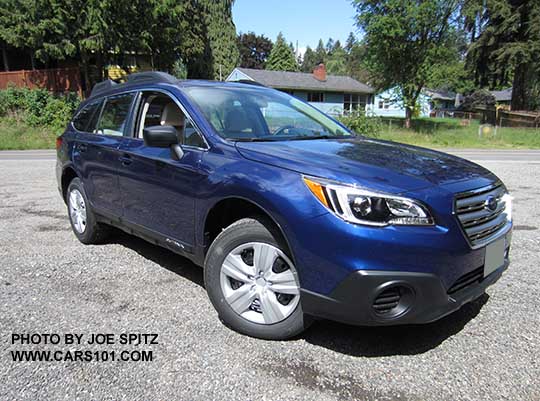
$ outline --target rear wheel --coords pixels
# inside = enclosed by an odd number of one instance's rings
[[[93,212],[90,207],[88,200],[85,193],[83,185],[79,178],[74,178],[70,183],[67,190],[66,200],[70,222],[74,233],[79,240],[85,244],[94,244],[103,242],[109,233],[109,227],[103,224],[98,223]]]
[[[205,283],[208,294],[214,306],[225,324],[237,331],[254,337],[279,340],[289,338],[302,332],[310,324],[302,311],[300,300],[300,288],[297,271],[280,238],[273,226],[263,219],[246,218],[238,221],[227,228],[216,238],[209,249],[205,263]]]

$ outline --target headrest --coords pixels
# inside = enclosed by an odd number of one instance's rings
[[[175,103],[171,102],[166,105],[163,110],[160,123],[162,125],[167,125],[176,127],[179,126],[183,126],[185,118],[183,113],[180,109]]]
[[[229,110],[225,118],[224,125],[225,131],[230,132],[236,133],[241,132],[247,129],[254,131],[254,127],[253,123],[244,109],[236,107]]]

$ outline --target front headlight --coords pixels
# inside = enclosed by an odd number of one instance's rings
[[[427,208],[416,201],[408,198],[370,191],[365,189],[349,186],[317,178],[303,176],[303,180],[315,197],[325,206],[335,214],[348,222],[375,226],[398,225],[433,225],[434,221]]]

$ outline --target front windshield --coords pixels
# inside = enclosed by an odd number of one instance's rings
[[[253,87],[192,87],[184,89],[186,93],[200,109],[216,131],[224,138],[234,140],[279,140],[310,139],[347,136],[353,136],[350,132],[316,109],[287,94],[263,88]]]

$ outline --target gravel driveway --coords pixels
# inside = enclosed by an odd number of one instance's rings
[[[511,267],[499,282],[488,290],[488,294],[452,315],[430,325],[387,328],[361,328],[319,321],[300,338],[285,342],[270,342],[248,338],[229,330],[220,323],[205,293],[201,270],[182,257],[125,234],[118,233],[109,244],[85,247],[76,240],[69,227],[65,207],[57,193],[52,161],[34,160],[0,160],[0,349],[0,399],[108,399],[271,400],[302,399],[325,400],[373,399],[382,400],[476,400],[495,399],[540,400],[540,300],[539,294],[540,217],[540,163],[481,162],[504,180],[515,198],[515,225]],[[158,344],[129,346],[129,350],[152,350],[153,361],[61,362],[12,362],[11,350],[66,350],[82,348],[93,350],[121,351],[126,345],[28,345],[12,344],[13,333],[81,333],[88,337],[94,333],[148,333],[158,334]]]

